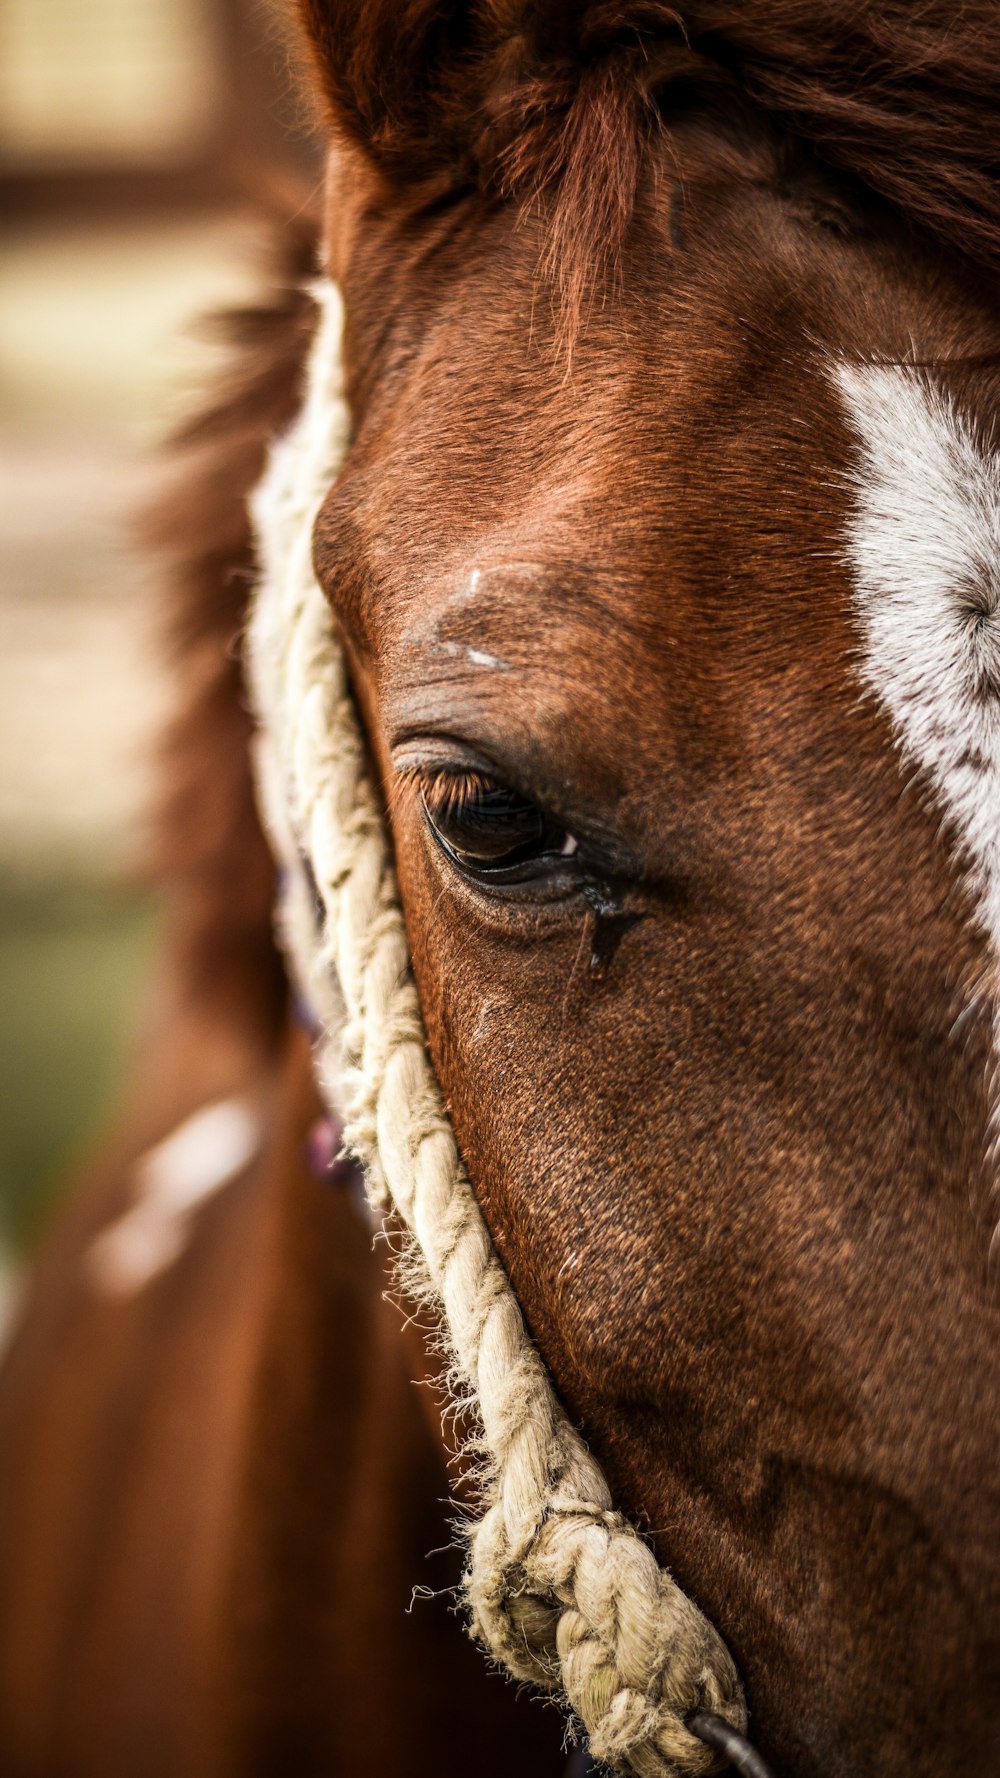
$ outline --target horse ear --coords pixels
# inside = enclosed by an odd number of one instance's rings
[[[412,180],[450,169],[464,172],[470,160],[470,124],[480,95],[482,12],[488,12],[493,29],[505,10],[516,11],[510,0],[496,0],[485,8],[458,0],[442,5],[441,0],[296,0],[299,16],[332,127],[362,147],[384,170]]]

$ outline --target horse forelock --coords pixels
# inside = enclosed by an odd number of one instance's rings
[[[994,272],[1000,267],[1000,183],[982,155],[1000,99],[996,12],[991,0],[927,0],[917,9],[906,0],[773,0],[741,7],[712,0],[585,0],[478,0],[449,21],[431,0],[412,0],[401,17],[396,0],[299,0],[298,8],[337,133],[358,143],[397,187],[422,188],[435,202],[474,188],[546,210],[549,234],[542,261],[561,295],[565,332],[570,341],[593,296],[615,279],[649,142],[695,110],[711,117],[716,128],[754,136],[765,122],[783,155],[816,151],[846,211],[862,189],[885,201],[905,220]]]

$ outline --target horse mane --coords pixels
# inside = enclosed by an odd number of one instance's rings
[[[991,0],[686,0],[481,0],[445,7],[431,0],[299,0],[299,8],[335,128],[359,141],[393,179],[474,185],[528,201],[551,192],[549,263],[570,288],[615,260],[629,222],[646,140],[692,102],[727,123],[752,112],[893,207],[906,222],[990,272],[1000,271],[1000,7]]]
[[[1000,11],[992,0],[922,0],[769,0],[769,4],[731,7],[717,42],[720,57],[736,66],[752,98],[818,150],[821,155],[888,201],[905,219],[992,272],[1000,271],[1000,154],[996,126],[1000,95]],[[715,42],[708,5],[706,47]]]
[[[299,404],[304,362],[313,325],[314,305],[302,284],[316,269],[316,218],[300,211],[295,221],[276,226],[272,289],[258,305],[217,317],[216,327],[229,349],[227,367],[202,411],[183,426],[171,443],[172,472],[141,525],[144,540],[163,562],[168,643],[181,698],[161,747],[159,804],[154,813],[151,876],[165,889],[168,911],[167,970],[173,991],[184,1003],[251,1040],[268,1043],[279,1027],[285,1000],[284,974],[272,937],[275,869],[257,815],[250,756],[252,724],[247,708],[240,645],[255,563],[246,498],[262,474],[269,443],[290,424]]]

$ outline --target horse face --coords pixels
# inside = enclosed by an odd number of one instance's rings
[[[941,351],[967,299],[939,279],[924,289],[905,249],[836,240],[767,191],[687,176],[683,230],[670,168],[659,164],[640,195],[616,290],[590,313],[569,360],[557,342],[534,227],[473,196],[421,211],[341,153],[331,192],[331,251],[348,303],[347,372],[357,438],[316,529],[316,566],[344,628],[369,739],[386,787],[408,929],[433,1058],[476,1192],[545,1361],[626,1508],[726,1637],[743,1672],[759,1739],[786,1777],[986,1771],[997,1666],[996,1295],[987,1278],[991,954],[982,863],[907,724],[921,698],[892,695],[893,660],[905,676],[919,628],[891,596],[959,543],[941,516],[942,451],[962,501],[960,436],[975,455],[975,430],[912,371],[865,371],[864,357]],[[921,718],[939,738],[948,729],[931,662]],[[986,586],[965,585],[972,621],[992,609]],[[986,452],[976,501],[1000,496]],[[924,652],[949,645],[930,617]],[[894,481],[891,439],[907,435]]]

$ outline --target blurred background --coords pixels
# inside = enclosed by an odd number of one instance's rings
[[[156,938],[158,907],[138,874],[155,739],[172,695],[158,636],[158,572],[129,539],[130,520],[156,476],[155,447],[207,383],[218,348],[192,324],[199,314],[245,300],[255,289],[264,227],[252,201],[263,172],[315,189],[320,163],[279,8],[270,0],[0,0],[0,992],[0,1275],[28,1251],[75,1167],[107,1122],[127,1066],[129,1037]]]

